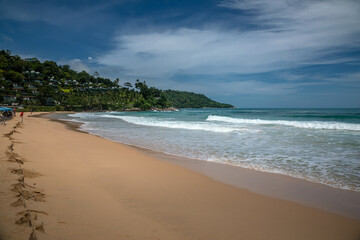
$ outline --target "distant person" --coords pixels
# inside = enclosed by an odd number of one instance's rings
[[[25,113],[22,112],[20,113],[21,123],[23,123],[23,114]]]
[[[16,116],[16,109],[14,107],[13,112],[14,116]]]

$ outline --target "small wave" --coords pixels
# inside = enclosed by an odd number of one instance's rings
[[[120,119],[126,122],[133,124],[145,126],[158,127],[170,128],[175,129],[198,130],[214,132],[221,133],[228,133],[233,132],[250,131],[245,128],[220,126],[220,125],[215,123],[201,122],[192,122],[178,121],[160,120],[156,118],[144,117],[123,116],[119,116],[104,114],[99,117],[109,118],[113,118]]]
[[[96,115],[94,113],[90,113],[82,112],[80,113],[76,113],[70,114],[67,116],[79,118],[82,119],[87,119],[92,118]]]
[[[276,120],[272,120],[250,119],[244,119],[227,117],[223,116],[209,115],[206,120],[208,121],[233,123],[234,124],[245,124],[268,125],[279,125],[295,127],[300,128],[317,129],[332,130],[341,130],[360,131],[360,124],[347,123],[333,122],[309,121],[298,121]]]

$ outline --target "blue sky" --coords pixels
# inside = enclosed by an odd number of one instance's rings
[[[183,1],[159,0],[80,1],[56,0],[41,1],[35,0],[0,0],[0,49],[7,49],[23,57],[36,57],[42,60],[53,60],[61,64],[68,64],[74,69],[79,71],[84,70],[90,72],[99,71],[101,76],[113,79],[118,77],[122,83],[126,81],[145,80],[151,85],[164,89],[168,88],[203,93],[216,100],[229,103],[239,107],[360,107],[360,0],[213,0]]]

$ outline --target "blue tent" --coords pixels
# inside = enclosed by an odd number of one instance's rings
[[[13,109],[5,107],[0,107],[0,111],[13,111]]]

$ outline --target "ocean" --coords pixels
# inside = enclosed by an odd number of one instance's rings
[[[111,140],[184,157],[227,164],[267,172],[282,174],[332,186],[338,188],[360,191],[360,109],[183,109],[175,112],[111,112],[77,113],[68,115],[65,119],[84,123],[81,129],[92,134],[101,136]]]

